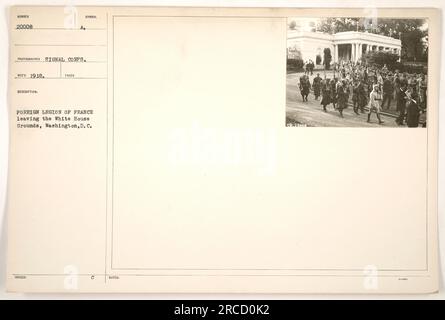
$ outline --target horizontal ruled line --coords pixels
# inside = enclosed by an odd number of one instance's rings
[[[95,274],[77,274],[77,276],[97,277],[102,276],[118,276],[155,277],[220,277],[218,276],[225,277],[309,277],[307,276],[316,277],[357,277],[361,278],[363,277],[367,277],[367,275],[361,274],[297,274],[127,274],[118,273],[116,274],[102,274],[99,273]],[[12,274],[14,277],[25,276],[46,277],[57,276],[66,276],[70,275],[61,273],[59,274]],[[383,275],[379,274],[375,277],[397,277],[420,278],[429,278],[429,275]]]
[[[98,47],[96,46],[106,47],[106,44],[14,44],[14,46],[87,46]]]
[[[107,63],[107,61],[51,61],[33,60],[16,60],[15,63]]]
[[[30,78],[16,77],[13,79],[20,80],[20,79],[27,80],[49,80],[57,80],[61,79],[66,80],[64,79],[71,80],[85,80],[90,79],[99,80],[108,79],[105,77],[76,77],[72,78],[64,77],[53,77],[35,78]]]
[[[34,30],[60,30],[75,31],[79,31],[96,30],[106,30],[106,28],[83,28],[85,29],[77,28],[32,28],[28,29],[24,28],[15,28],[15,30],[29,31]]]

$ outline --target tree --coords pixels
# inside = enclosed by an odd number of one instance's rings
[[[415,30],[408,33],[402,35],[402,59],[410,61],[419,61],[423,60],[425,49],[422,39],[424,37],[423,33],[419,30]]]
[[[378,19],[378,33],[384,35],[394,37],[400,39],[402,44],[402,48],[401,53],[402,59],[410,61],[421,61],[425,54],[427,47],[424,42],[428,35],[428,28],[425,19]]]
[[[378,51],[376,52],[369,52],[363,55],[362,59],[363,59],[370,65],[376,65],[381,68],[385,65],[390,69],[393,70],[398,66],[398,62],[399,56],[396,54],[389,52],[382,51]]]
[[[317,27],[316,25],[317,30],[322,32],[331,34],[339,32],[356,31],[364,31],[364,24],[362,18],[323,18],[318,21]]]
[[[325,67],[326,70],[328,70],[330,69],[330,65],[332,58],[331,52],[330,48],[325,48],[323,52],[324,54],[324,58],[323,63]]]
[[[318,54],[316,56],[316,65],[320,65],[322,60],[321,56]]]

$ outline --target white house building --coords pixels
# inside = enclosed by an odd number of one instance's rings
[[[295,58],[299,57],[306,61],[310,59],[316,62],[318,54],[322,60],[319,64],[323,64],[324,48],[330,48],[332,59],[331,63],[335,63],[344,60],[351,60],[355,62],[359,60],[364,53],[371,51],[388,51],[400,56],[401,52],[401,40],[381,35],[370,33],[353,31],[330,34],[319,32],[315,32],[295,30],[288,30],[287,41],[287,48],[288,58]]]

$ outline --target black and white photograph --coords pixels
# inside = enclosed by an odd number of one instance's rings
[[[289,17],[287,33],[286,118],[286,127],[383,127],[418,128],[427,127],[428,57],[428,24],[426,19],[374,18],[307,18]]]

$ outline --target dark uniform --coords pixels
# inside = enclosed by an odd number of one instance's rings
[[[322,93],[322,97],[321,104],[323,107],[323,111],[327,112],[326,107],[327,105],[331,103],[331,88],[329,79],[324,79],[321,84],[322,88],[321,89]]]
[[[425,78],[423,76],[422,78],[419,82],[419,104],[422,109],[426,109],[427,103],[427,82]]]
[[[418,97],[415,91],[414,90],[410,90],[407,94],[406,111],[406,122],[408,127],[418,127],[419,124],[420,112],[421,111],[418,102]]]
[[[354,81],[356,82],[353,82],[352,93],[353,110],[356,114],[360,114],[358,113],[359,103],[359,86],[362,84],[358,81]]]
[[[385,103],[387,103],[387,105],[386,109],[388,109],[390,108],[390,104],[391,102],[394,89],[393,82],[388,78],[386,78],[383,83],[383,92],[382,109],[386,108],[385,107]]]
[[[310,82],[308,77],[304,75],[300,77],[300,90],[303,100],[304,101],[308,101],[308,97],[310,89]]]
[[[314,93],[315,99],[318,100],[319,95],[320,97],[321,84],[322,78],[318,75],[313,79],[313,83],[312,85]]]
[[[343,81],[337,88],[338,106],[337,108],[339,112],[341,117],[343,117],[343,108],[344,110],[347,106],[349,94],[346,81]]]
[[[330,81],[330,101],[333,105],[334,109],[336,108],[337,99],[336,84],[336,80],[335,78],[331,80]]]
[[[406,97],[405,91],[407,90],[407,80],[404,78],[399,80],[399,86],[400,87],[396,88],[397,94],[397,110],[399,113],[399,115],[396,120],[397,124],[401,125],[405,124],[404,123],[406,108],[406,101],[405,97]]]
[[[359,108],[361,113],[365,113],[364,108],[366,106],[368,98],[368,94],[366,90],[365,85],[360,81],[358,88],[358,106]]]

